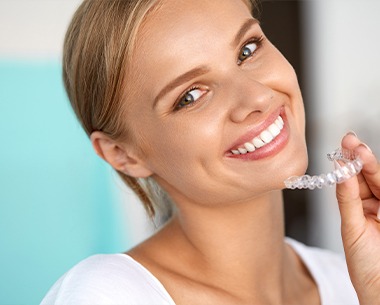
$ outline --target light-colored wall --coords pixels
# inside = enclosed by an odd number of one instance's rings
[[[24,0],[0,0],[0,18],[1,22],[0,33],[0,57],[7,58],[29,59],[33,60],[40,59],[60,59],[63,42],[63,37],[67,26],[75,9],[81,2],[80,0],[36,0],[32,1]]]
[[[380,7],[380,0],[310,0],[305,2],[305,11],[303,17],[306,53],[306,64],[309,72],[307,86],[311,94],[307,96],[311,119],[308,123],[308,128],[312,135],[309,149],[312,154],[310,173],[315,174],[331,171],[333,167],[324,156],[339,146],[341,137],[348,131],[353,130],[379,155],[380,149],[379,135],[380,131],[380,78],[379,74],[380,62],[380,21],[379,17]],[[340,232],[340,224],[334,189],[315,190],[309,194],[313,200],[309,208],[312,220],[310,242],[338,251],[342,251]]]

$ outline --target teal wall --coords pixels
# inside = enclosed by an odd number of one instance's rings
[[[115,185],[115,175],[108,166],[93,153],[90,143],[73,114],[71,110],[62,85],[60,63],[53,61],[10,61],[2,60],[0,64],[0,305],[38,304],[49,288],[67,269],[80,260],[94,253],[121,252],[130,246],[127,231],[127,225],[123,222],[122,208]]]

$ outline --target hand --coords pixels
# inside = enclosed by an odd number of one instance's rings
[[[342,139],[342,147],[355,151],[360,157],[364,164],[362,172],[358,175],[341,184],[337,185],[336,193],[342,221],[341,229],[343,242],[348,268],[352,282],[358,295],[361,305],[368,304],[380,304],[380,218],[380,199],[380,166],[376,158],[369,148],[365,145],[353,134],[349,133]]]

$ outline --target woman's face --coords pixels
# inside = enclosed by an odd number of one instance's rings
[[[242,0],[162,0],[158,10],[150,14],[140,30],[134,60],[130,70],[134,72],[126,78],[129,85],[126,120],[136,134],[136,145],[141,149],[146,165],[163,188],[176,200],[185,200],[205,204],[219,204],[250,200],[271,190],[282,188],[284,179],[292,175],[305,173],[307,161],[304,133],[304,110],[298,83],[294,70],[283,56],[265,37],[258,22],[250,15],[249,9]]]

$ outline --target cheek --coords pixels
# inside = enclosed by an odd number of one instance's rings
[[[185,121],[181,124],[174,124],[169,127],[161,126],[155,130],[154,136],[150,143],[149,147],[143,148],[148,150],[147,157],[149,166],[153,173],[155,178],[161,186],[173,196],[181,194],[189,198],[194,198],[194,194],[200,195],[195,199],[200,200],[208,193],[200,194],[200,189],[205,191],[203,187],[209,179],[209,174],[214,171],[213,166],[213,162],[215,162],[215,154],[216,150],[211,146],[214,138],[212,128],[192,122],[192,124],[188,124]],[[173,197],[174,201],[179,198]]]
[[[275,89],[283,94],[288,97],[288,102],[293,115],[297,118],[297,125],[300,130],[304,130],[305,125],[305,121],[304,106],[301,91],[299,85],[297,76],[295,71],[288,61],[284,58],[282,54],[278,52],[278,59],[277,63],[273,63],[278,67],[278,78],[276,82]]]
[[[152,166],[159,172],[169,167],[178,170],[184,169],[188,166],[196,167],[198,163],[204,162],[206,160],[217,152],[220,135],[220,129],[216,121],[215,117],[211,119],[202,117],[205,115],[198,116],[191,114],[186,115],[178,114],[178,118],[170,119],[170,121],[154,125],[154,128],[145,129],[147,132],[143,135],[146,140],[144,142],[149,144],[143,148]],[[192,119],[183,118],[187,116]]]

